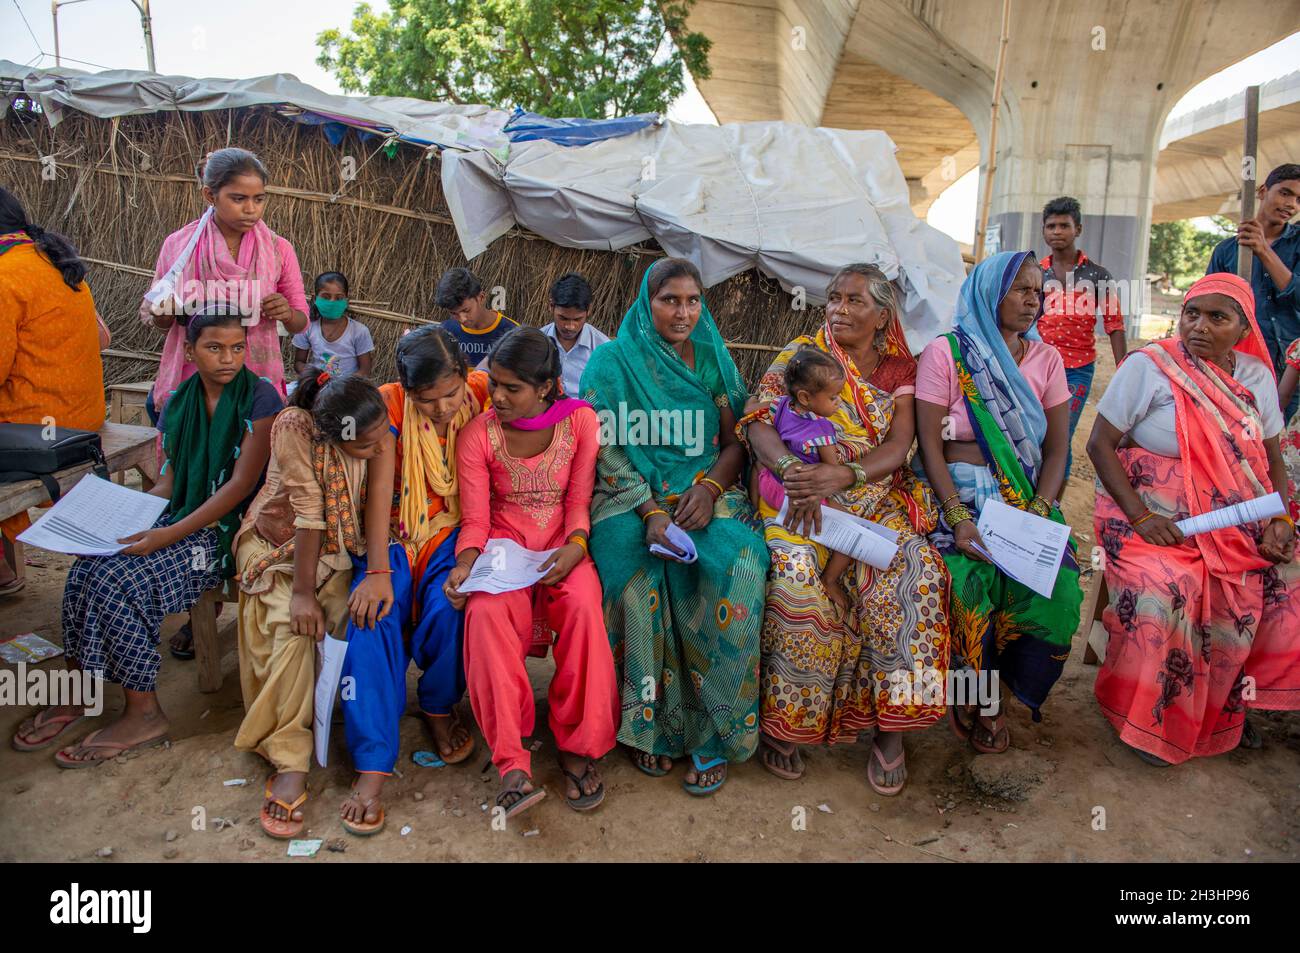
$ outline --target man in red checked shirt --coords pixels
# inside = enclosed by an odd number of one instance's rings
[[[1071,442],[1092,384],[1096,357],[1095,326],[1098,314],[1102,315],[1104,331],[1109,337],[1116,364],[1120,363],[1127,350],[1124,320],[1114,280],[1105,268],[1090,260],[1076,245],[1082,231],[1080,203],[1073,197],[1063,196],[1048,202],[1043,209],[1042,235],[1051,252],[1042,259],[1044,300],[1042,316],[1036,326],[1043,340],[1055,347],[1062,357],[1071,394],[1069,429]],[[1072,449],[1067,453],[1066,477],[1068,481],[1072,464]]]

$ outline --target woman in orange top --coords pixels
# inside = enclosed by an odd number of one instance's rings
[[[96,311],[92,295],[84,280],[86,269],[69,241],[29,222],[21,204],[13,194],[0,187],[0,422],[40,424],[50,417],[56,426],[82,430],[99,430],[105,419],[104,385]],[[0,596],[20,590],[23,582],[0,556]],[[10,542],[30,524],[25,512],[0,523],[0,530]]]
[[[425,326],[402,337],[397,348],[398,382],[379,388],[388,408],[390,431],[379,454],[368,463],[367,484],[373,489],[365,505],[366,556],[354,559],[353,590],[349,602],[348,650],[341,673],[355,688],[342,699],[347,744],[359,777],[341,809],[342,824],[350,833],[377,834],[385,822],[379,794],[399,755],[399,721],[406,708],[406,671],[412,659],[422,670],[417,689],[421,710],[432,733],[439,758],[448,763],[461,763],[473,755],[474,739],[453,710],[466,688],[462,657],[462,613],[449,602],[443,586],[455,562],[455,549],[461,515],[455,456],[458,433],[488,405],[487,374],[469,370],[455,339],[441,328]],[[380,488],[393,486],[391,498]]]

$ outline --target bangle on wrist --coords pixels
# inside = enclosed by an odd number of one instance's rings
[[[725,491],[724,487],[719,482],[707,476],[703,476],[697,481],[696,485],[704,485],[712,491],[717,490],[713,495],[715,501],[721,497]]]
[[[1135,520],[1130,520],[1130,525],[1135,528],[1154,516],[1155,514],[1148,509],[1144,513],[1144,514]]]
[[[666,510],[659,508],[655,508],[642,515],[643,522],[648,522],[649,518],[656,515],[663,515],[667,517],[669,515]]]
[[[868,482],[867,476],[863,467],[858,462],[849,462],[845,465],[851,470],[854,475],[854,482],[848,489],[855,492],[865,486]]]
[[[940,502],[939,507],[941,511],[947,508],[950,503],[959,498],[959,492],[954,492],[952,495]]]
[[[589,552],[587,538],[577,533],[573,533],[567,539],[568,543],[579,545],[585,552]]]
[[[392,574],[394,570],[390,569],[367,569],[365,573],[366,575],[379,574]]]
[[[787,453],[778,459],[776,463],[777,477],[783,480],[785,471],[792,465],[799,462],[799,458],[793,454]]]
[[[1050,516],[1052,507],[1047,501],[1040,496],[1036,495],[1028,502],[1027,509],[1031,512],[1045,518]]]

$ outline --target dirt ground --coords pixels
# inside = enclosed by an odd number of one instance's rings
[[[713,799],[691,799],[680,787],[682,767],[660,780],[643,776],[616,750],[603,761],[609,797],[596,813],[581,816],[565,808],[552,738],[543,730],[533,772],[551,796],[504,831],[493,831],[485,809],[498,787],[482,746],[468,764],[434,769],[413,765],[410,752],[431,747],[417,718],[403,719],[401,774],[386,786],[387,830],[366,840],[346,835],[335,818],[352,779],[337,726],[329,766],[310,773],[307,837],[325,839],[326,847],[309,863],[365,861],[665,860],[670,861],[1294,861],[1300,848],[1300,713],[1256,715],[1266,746],[1165,769],[1150,768],[1118,742],[1091,695],[1096,668],[1082,664],[1085,626],[1038,725],[1018,703],[1009,709],[1013,751],[1001,756],[978,755],[952,735],[946,721],[908,738],[909,785],[896,799],[876,797],[865,781],[869,742],[807,752],[808,772],[800,782],[778,781],[755,760],[733,767],[731,780]],[[237,861],[286,859],[286,845],[263,836],[256,823],[266,764],[231,747],[241,715],[232,605],[222,616],[225,682],[218,694],[198,694],[194,664],[165,658],[158,691],[171,723],[171,745],[85,771],[60,771],[48,750],[27,755],[0,747],[0,861]],[[30,551],[30,583],[24,593],[0,605],[0,634],[32,631],[59,642],[59,599],[68,557]],[[1096,403],[1113,371],[1108,348],[1101,346],[1096,384],[1075,440],[1075,473],[1065,507],[1084,553],[1091,549],[1092,471],[1084,450]],[[542,726],[550,663],[529,660],[539,705]],[[0,727],[8,736],[30,709],[0,709]],[[192,818],[201,807],[207,829],[195,830]],[[183,620],[172,617],[163,631],[165,640]],[[120,708],[120,698],[110,698],[105,718]],[[236,778],[249,779],[246,787],[223,785]],[[83,723],[68,740],[92,729]]]

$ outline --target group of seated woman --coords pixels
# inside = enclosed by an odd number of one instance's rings
[[[1060,524],[1070,401],[1060,356],[1030,333],[1040,310],[1042,273],[1029,253],[999,253],[977,265],[964,284],[953,329],[912,358],[892,284],[874,265],[847,265],[828,284],[824,325],[786,345],[750,395],[703,300],[703,281],[691,262],[667,258],[649,268],[614,340],[593,351],[577,394],[564,393],[558,348],[536,328],[515,328],[492,349],[485,372],[470,369],[452,335],[424,326],[400,338],[393,384],[308,366],[283,410],[282,388],[247,367],[255,328],[241,310],[209,305],[175,318],[185,368],[162,406],[164,516],[116,556],[78,558],[67,581],[62,617],[67,663],[123,685],[123,716],[54,755],[61,768],[84,768],[167,737],[156,690],[162,617],[190,609],[204,591],[231,577],[239,583],[239,670],[246,712],[234,744],[271,762],[260,824],[274,838],[302,830],[312,743],[315,642],[328,633],[348,640],[341,714],[356,780],[339,813],[348,832],[371,835],[384,827],[383,786],[398,762],[408,666],[417,663],[419,710],[442,763],[462,764],[476,752],[475,735],[457,708],[465,693],[502,782],[495,805],[508,818],[544,799],[525,740],[537,731],[528,656],[554,656],[546,706],[568,807],[591,811],[607,796],[598,760],[621,743],[640,772],[661,778],[685,760],[684,789],[710,795],[755,751],[771,774],[796,780],[807,770],[799,746],[871,740],[866,780],[880,795],[898,794],[908,779],[903,736],[949,716],[954,732],[981,753],[1006,752],[1011,740],[998,701],[948,695],[950,669],[968,669],[1039,714],[1069,652],[1082,604],[1073,542],[1065,552],[1049,599],[1007,576],[991,562],[978,530],[980,511],[993,499]],[[1225,751],[1242,741],[1245,708],[1300,708],[1300,617],[1290,518],[1182,538],[1175,521],[1284,486],[1277,441],[1280,416],[1245,283],[1214,275],[1189,291],[1177,336],[1130,356],[1105,395],[1089,448],[1102,484],[1096,520],[1112,602],[1105,619],[1112,638],[1096,694],[1123,741],[1160,764]],[[812,541],[827,504],[892,530],[898,550],[884,569],[844,557]],[[537,584],[508,592],[462,591],[473,565],[500,538],[548,555]],[[53,707],[24,722],[13,743],[26,751],[50,746],[85,710]],[[296,307],[262,303],[279,321],[297,323]]]

